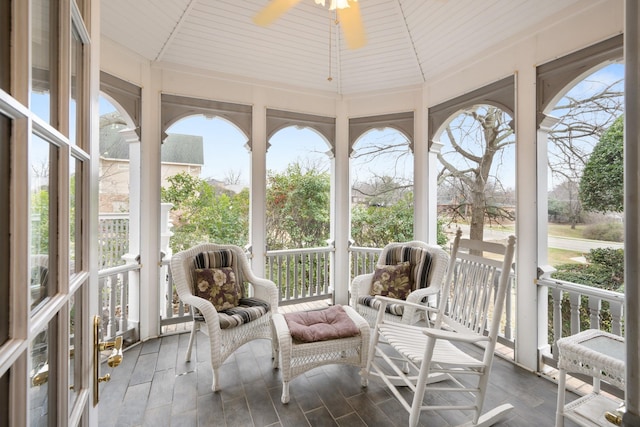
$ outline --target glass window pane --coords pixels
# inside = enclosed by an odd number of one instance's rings
[[[0,88],[9,93],[10,93],[10,72],[11,66],[10,48],[11,16],[11,1],[7,0],[0,0]]]
[[[83,79],[83,44],[77,31],[74,27],[72,30],[71,57],[71,91],[69,109],[69,136],[71,144],[77,144],[77,137],[80,130],[78,127],[81,122],[81,117],[78,117],[82,109],[76,108],[82,99]]]
[[[44,426],[48,425],[49,413],[49,396],[50,392],[49,385],[49,367],[50,347],[48,329],[48,328],[39,333],[30,344],[30,360],[29,373],[30,377],[29,390],[30,409],[29,412],[29,426]]]
[[[82,258],[81,235],[82,237],[81,217],[82,199],[81,201],[82,189],[82,168],[83,164],[81,160],[72,157],[70,163],[70,204],[69,208],[70,212],[70,233],[69,260],[70,276],[82,270]]]
[[[76,322],[76,319],[82,319],[82,312],[82,291],[80,290],[71,296],[68,304],[69,308],[69,376],[68,380],[69,384],[69,411],[70,413],[76,401],[77,396],[81,386],[80,381],[75,381],[81,379],[81,373],[79,370],[81,367],[81,360],[82,352],[80,348],[81,340],[76,340],[75,337],[80,337],[81,333],[81,322]]]
[[[33,0],[31,20],[32,26],[32,78],[31,109],[44,120],[53,124],[52,119],[52,113],[55,103],[54,90],[57,72],[52,61],[57,57],[56,47],[57,39],[57,31],[55,2],[51,0]]]
[[[8,371],[0,377],[0,408],[10,408],[9,392],[10,380],[10,376],[11,370]],[[0,412],[0,425],[7,426],[9,425],[9,410],[4,410]]]
[[[11,120],[7,117],[0,114],[0,206],[3,206],[0,210],[0,253],[7,254],[7,256],[0,257],[0,346],[8,340],[9,336],[9,317],[10,311],[9,298],[10,294],[9,289],[9,268],[11,253],[10,249],[9,218],[9,210],[10,154]]]
[[[57,166],[58,148],[36,135],[32,135],[29,153],[30,175],[30,196],[31,278],[31,308],[35,308],[56,290],[56,280],[55,262],[49,262],[55,259],[55,243],[57,216],[55,201],[57,192],[57,180],[55,179]]]

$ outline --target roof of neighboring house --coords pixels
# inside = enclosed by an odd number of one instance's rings
[[[204,165],[203,136],[180,134],[169,134],[162,146],[161,155],[161,163],[178,163],[198,165]],[[128,144],[118,132],[127,127],[122,121],[117,119],[116,114],[110,113],[101,117],[100,140],[99,148],[101,157],[105,158],[125,160],[129,160],[129,149]]]

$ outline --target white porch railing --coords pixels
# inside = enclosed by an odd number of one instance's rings
[[[171,272],[169,266],[170,258],[163,258],[160,266],[161,270],[160,279],[160,320],[161,332],[166,332],[166,326],[173,325],[189,322],[193,320],[190,308],[183,303],[178,296],[173,283]]]
[[[332,246],[325,247],[290,250],[267,251],[266,269],[268,278],[276,283],[279,287],[281,304],[290,304],[319,299],[327,299],[332,296],[329,277],[330,271],[330,255],[334,250]],[[173,285],[168,259],[164,259],[161,263],[160,304],[160,321],[163,332],[167,326],[193,321],[188,307],[184,305],[178,298]],[[382,250],[378,248],[355,248],[351,249],[352,265],[352,276],[369,272],[373,272],[376,260]]]
[[[362,274],[373,273],[375,269],[375,265],[383,249],[379,248],[361,247],[351,246],[349,249],[350,257],[351,279]]]
[[[131,274],[139,274],[140,264],[129,264],[101,270],[98,274],[99,282],[99,293],[102,324],[102,341],[112,340],[117,336],[127,336],[132,335],[132,339],[137,339],[138,334],[134,325],[129,323],[130,279]]]
[[[550,299],[549,316],[551,325],[550,336],[553,357],[557,360],[557,352],[556,341],[564,336],[573,335],[585,329],[604,329],[614,334],[623,336],[624,330],[624,294],[590,286],[582,285],[560,280],[543,278],[537,281],[538,286],[548,287]]]
[[[279,287],[280,297],[280,302],[284,304],[318,299],[329,298],[332,294],[330,288],[330,255],[334,250],[333,246],[324,247],[287,250],[268,251],[266,255],[266,276]]]
[[[98,239],[99,243],[98,248],[99,254],[100,270],[125,264],[122,256],[128,252],[129,244],[129,213],[100,213],[98,224]]]

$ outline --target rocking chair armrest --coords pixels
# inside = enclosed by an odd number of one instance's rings
[[[437,339],[441,339],[449,341],[453,341],[469,343],[473,343],[485,341],[490,341],[490,337],[476,334],[467,334],[450,331],[440,329],[424,328],[423,333],[429,337]]]
[[[438,312],[438,308],[428,306],[423,304],[418,304],[414,302],[396,299],[378,295],[376,294],[375,299],[388,304],[400,304],[409,307],[429,312]]]

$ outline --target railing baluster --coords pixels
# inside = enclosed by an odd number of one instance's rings
[[[610,302],[609,307],[611,315],[611,323],[612,333],[622,336],[623,335],[621,326],[622,324],[623,308],[623,304],[616,302]]]
[[[590,327],[593,329],[600,329],[600,319],[601,303],[601,299],[593,297],[588,299],[589,314],[590,322]]]
[[[128,316],[128,303],[129,287],[128,274],[124,273],[118,274],[120,286],[120,315],[118,319],[118,326],[119,324],[118,333],[123,334],[127,330]]]
[[[509,281],[509,290],[506,295],[505,308],[505,324],[504,335],[507,340],[512,340],[512,296],[514,288],[514,280],[512,276]]]
[[[562,338],[563,327],[562,310],[562,306],[563,294],[561,289],[552,288],[553,326],[553,339],[554,345],[558,339]],[[554,355],[558,352],[554,350]]]
[[[117,291],[116,286],[118,281],[114,279],[112,275],[107,278],[108,282],[109,296],[108,319],[107,328],[109,337],[113,337],[116,336],[117,326],[115,323],[115,314],[117,299]]]
[[[569,297],[570,308],[571,330],[571,334],[574,335],[580,332],[582,328],[581,327],[580,320],[581,294],[570,294]]]

